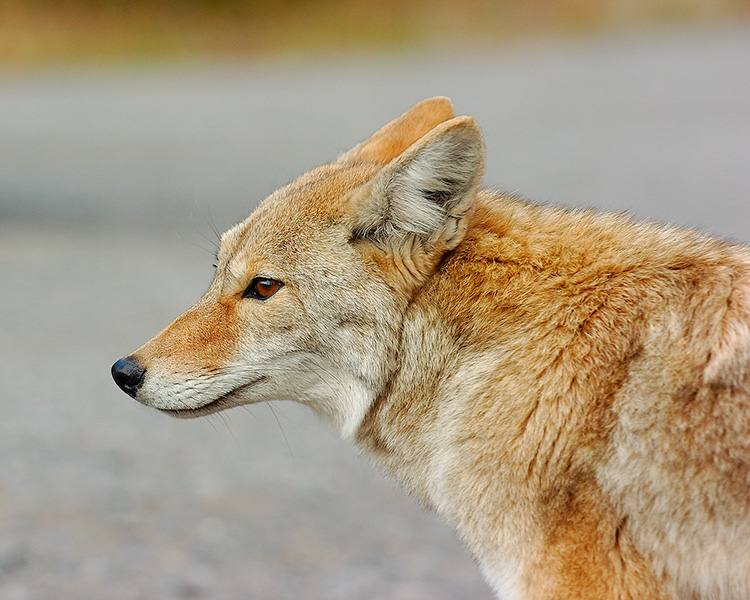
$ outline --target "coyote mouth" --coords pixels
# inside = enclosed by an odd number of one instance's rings
[[[175,409],[167,409],[159,408],[158,410],[163,413],[176,418],[187,419],[202,417],[244,404],[243,402],[237,402],[235,399],[238,394],[254,385],[267,379],[266,375],[241,386],[201,406],[193,408]]]

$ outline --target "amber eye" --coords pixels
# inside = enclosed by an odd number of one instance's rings
[[[256,277],[251,282],[245,290],[242,295],[243,298],[252,298],[262,300],[268,299],[276,293],[284,284],[281,282],[270,278]]]

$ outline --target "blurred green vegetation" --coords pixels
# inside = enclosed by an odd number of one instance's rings
[[[746,20],[750,15],[750,0],[379,0],[369,1],[353,0],[0,0],[0,64],[24,64],[57,61],[146,60],[211,56],[243,56],[285,52],[290,53],[331,52],[370,49],[412,48],[432,44],[487,44],[531,34],[572,33],[651,26],[676,23]]]

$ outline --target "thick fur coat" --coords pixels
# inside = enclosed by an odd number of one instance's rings
[[[112,368],[117,383],[138,401],[176,416],[192,417],[263,400],[294,399],[307,404],[426,505],[450,520],[467,544],[499,597],[507,599],[750,599],[750,249],[682,229],[633,222],[624,216],[537,206],[481,187],[485,151],[478,126],[470,117],[455,117],[449,100],[436,97],[419,104],[333,163],[317,168],[271,195],[249,218],[223,235],[215,278],[204,298],[156,337]]]

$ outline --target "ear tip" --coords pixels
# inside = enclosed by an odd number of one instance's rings
[[[416,106],[422,106],[426,107],[428,106],[445,114],[450,114],[451,118],[455,113],[452,101],[446,96],[436,96],[425,99]]]
[[[467,130],[471,130],[480,131],[479,125],[473,117],[465,115],[461,115],[453,118],[450,122],[456,127],[463,128]]]
[[[424,100],[418,103],[408,110],[405,114],[410,114],[425,121],[425,125],[430,125],[425,132],[439,124],[450,120],[455,117],[455,111],[452,102],[448,97],[442,96],[435,96]]]
[[[454,118],[454,109],[451,100],[444,96],[437,96],[423,100],[413,106],[401,115],[381,128],[366,140],[347,152],[338,157],[337,162],[364,161],[385,164],[401,153],[412,143],[416,141],[440,124]]]
[[[461,136],[464,139],[472,141],[476,145],[483,147],[484,143],[481,129],[475,119],[469,116],[458,116],[443,123],[437,128],[443,133],[450,131]]]

